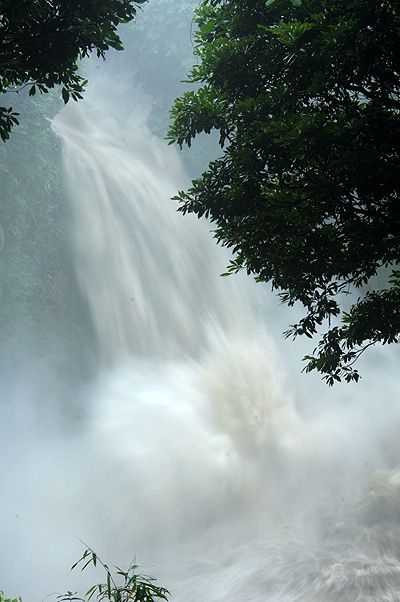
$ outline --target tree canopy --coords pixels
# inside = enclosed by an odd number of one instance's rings
[[[319,370],[328,383],[359,378],[354,362],[367,347],[376,343],[398,342],[400,331],[400,212],[399,208],[400,176],[400,4],[395,0],[212,0],[204,0],[196,13],[195,53],[198,59],[188,78],[198,87],[177,99],[172,109],[171,141],[190,145],[196,134],[218,130],[223,153],[187,191],[179,193],[180,210],[211,218],[217,240],[235,253],[227,273],[244,269],[261,281],[270,282],[290,307],[300,301],[304,309],[302,318],[288,329],[285,336],[321,336],[313,355],[306,356],[306,371]]]
[[[101,58],[109,48],[122,49],[121,41],[116,30],[119,24],[133,19],[139,6],[148,0],[0,0],[0,92],[4,93],[12,91],[16,92],[29,85],[29,94],[34,95],[36,91],[45,92],[57,85],[62,86],[62,97],[66,103],[71,96],[74,100],[80,99],[86,80],[78,74],[77,61],[87,56],[94,50]],[[13,125],[18,123],[17,114],[9,107],[2,106],[0,110],[0,135],[3,140],[8,140]]]

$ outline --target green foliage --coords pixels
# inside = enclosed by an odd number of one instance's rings
[[[4,592],[2,591],[0,591],[0,602],[22,602],[20,597],[16,598],[6,598]]]
[[[34,96],[37,92],[46,93],[57,85],[62,86],[62,98],[66,104],[71,96],[75,101],[79,99],[87,81],[77,73],[78,68],[77,61],[87,56],[94,50],[99,57],[104,57],[106,51],[110,48],[121,50],[123,45],[117,32],[117,26],[134,18],[138,7],[147,0],[48,0],[44,1],[30,0],[2,0],[0,19],[0,93],[16,91],[29,86],[29,96]],[[8,139],[13,125],[18,124],[17,115],[11,108],[0,107],[0,136],[4,141]]]
[[[156,585],[154,578],[137,574],[137,565],[132,562],[125,571],[116,566],[114,571],[110,570],[108,566],[104,563],[92,549],[87,548],[81,557],[72,567],[72,569],[80,567],[82,571],[92,564],[95,567],[99,564],[103,569],[105,573],[105,581],[91,586],[82,598],[75,592],[68,591],[65,595],[56,596],[59,602],[71,602],[76,601],[87,602],[95,597],[100,601],[105,600],[112,602],[156,602],[162,600],[168,600],[169,593],[167,589],[161,587]]]
[[[105,564],[91,548],[87,548],[83,553],[80,559],[72,565],[71,570],[79,567],[83,571],[90,566],[96,567],[100,565],[104,571],[104,575],[105,581],[92,585],[82,597],[76,592],[69,591],[55,598],[60,602],[87,602],[95,598],[99,601],[107,600],[111,602],[149,602],[168,601],[170,592],[166,589],[155,584],[155,579],[145,575],[141,575],[136,572],[138,567],[132,562],[126,570],[114,566],[114,572]],[[0,602],[22,602],[21,598],[5,598],[4,592],[0,591]]]
[[[215,237],[235,253],[227,273],[243,269],[280,291],[281,300],[291,306],[300,301],[306,311],[302,319],[288,329],[285,336],[313,335],[326,328],[305,369],[320,371],[329,384],[341,380],[358,380],[360,374],[352,365],[370,344],[398,342],[400,333],[399,274],[395,266],[400,262],[399,160],[400,150],[400,4],[391,0],[352,0],[344,3],[333,0],[204,0],[196,12],[195,53],[199,62],[192,68],[189,79],[197,87],[174,102],[169,137],[172,142],[189,145],[200,132],[218,131],[223,153],[187,191],[178,193],[181,211],[208,217],[216,224]],[[381,289],[371,290],[373,279],[381,269],[394,270]]]

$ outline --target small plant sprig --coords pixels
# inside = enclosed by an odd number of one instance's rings
[[[78,596],[76,592],[69,591],[62,595],[57,596],[58,602],[88,602],[95,597],[99,602],[105,600],[112,602],[156,602],[162,600],[167,601],[170,594],[168,590],[155,584],[155,579],[145,575],[141,575],[136,572],[137,566],[133,561],[125,571],[116,566],[114,571],[110,570],[109,566],[105,564],[91,548],[87,547],[79,560],[72,565],[71,570],[80,567],[83,572],[90,564],[95,567],[99,564],[104,569],[106,578],[105,583],[100,583],[92,585],[82,597]],[[21,602],[18,600],[8,601],[0,598],[0,602]]]
[[[16,598],[6,598],[4,592],[2,591],[0,591],[0,602],[22,602],[20,597]]]

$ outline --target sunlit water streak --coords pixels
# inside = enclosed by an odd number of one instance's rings
[[[118,89],[118,96],[110,91],[109,82],[99,80],[83,103],[65,108],[52,126],[63,141],[66,179],[71,202],[73,245],[80,286],[88,302],[97,338],[97,376],[81,395],[88,413],[74,435],[57,427],[26,435],[26,442],[13,454],[17,467],[20,463],[29,497],[18,491],[3,503],[3,516],[12,517],[18,499],[19,528],[10,523],[7,541],[22,537],[12,548],[17,555],[33,551],[27,576],[4,553],[4,564],[17,572],[18,584],[8,574],[5,585],[38,599],[68,581],[53,569],[59,562],[71,563],[69,537],[78,536],[94,546],[110,562],[125,563],[136,553],[138,562],[170,589],[176,602],[354,602],[394,602],[400,600],[400,477],[398,472],[400,411],[394,401],[366,398],[363,403],[328,405],[324,411],[305,418],[295,405],[295,386],[287,381],[283,358],[268,334],[268,322],[276,319],[258,297],[262,292],[246,278],[218,278],[228,259],[213,243],[207,224],[177,214],[169,197],[187,184],[177,153],[152,134],[147,126],[147,98]],[[20,485],[17,474],[6,483],[9,490]],[[49,545],[63,552],[48,555]],[[37,575],[46,559],[49,568]]]

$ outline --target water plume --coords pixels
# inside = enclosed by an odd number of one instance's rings
[[[78,393],[86,412],[67,432],[62,424],[38,426],[34,419],[20,460],[20,472],[31,496],[22,506],[24,525],[17,534],[29,532],[31,554],[35,552],[35,534],[40,533],[40,545],[31,566],[47,566],[45,577],[31,570],[25,580],[16,562],[3,558],[8,571],[3,587],[33,598],[72,584],[58,573],[55,564],[71,564],[69,538],[77,533],[111,563],[124,564],[135,553],[140,564],[172,592],[172,600],[200,602],[337,602],[393,602],[400,599],[399,535],[400,479],[398,470],[400,410],[396,403],[396,387],[383,412],[381,400],[358,389],[366,399],[321,404],[312,411],[301,411],[316,393],[309,385],[309,399],[298,405],[294,378],[289,383],[284,353],[269,335],[279,317],[272,303],[261,301],[265,291],[244,277],[220,278],[228,258],[212,241],[209,224],[179,215],[169,197],[187,182],[177,153],[152,134],[147,126],[149,98],[115,83],[111,91],[107,73],[96,79],[83,104],[67,106],[53,122],[64,147],[65,176],[71,202],[71,229],[77,274],[90,311],[96,336],[97,376]],[[50,559],[45,551],[56,534],[57,544],[66,553]],[[47,483],[48,492],[36,493],[34,483]],[[39,462],[32,470],[28,450],[33,450]],[[9,490],[20,481],[15,475],[5,483]],[[16,497],[4,508],[10,517]],[[22,555],[23,545],[8,544]]]
[[[218,279],[227,257],[212,245],[207,224],[179,216],[166,198],[185,180],[177,156],[151,134],[139,109],[147,103],[139,95],[133,115],[126,117],[122,140],[116,133],[122,131],[117,119],[99,101],[63,113],[54,124],[65,143],[67,177],[73,185],[75,247],[82,281],[98,332],[100,354],[110,371],[95,396],[95,436],[107,439],[118,433],[119,467],[128,483],[130,472],[141,493],[131,492],[120,503],[122,517],[130,511],[141,520],[130,527],[137,551],[156,564],[176,599],[217,600],[267,599],[279,601],[394,600],[399,591],[399,567],[396,550],[399,495],[396,471],[375,476],[361,502],[356,502],[363,482],[381,462],[391,462],[398,452],[397,442],[385,450],[378,441],[371,449],[353,433],[357,423],[384,441],[385,425],[365,424],[359,408],[340,406],[311,419],[301,416],[283,370],[279,352],[267,333],[267,322],[260,315],[259,290],[242,279]],[[117,390],[105,392],[119,373]],[[182,556],[192,558],[179,570]],[[115,451],[107,449],[106,457],[115,457]],[[157,540],[157,551],[147,542]]]

